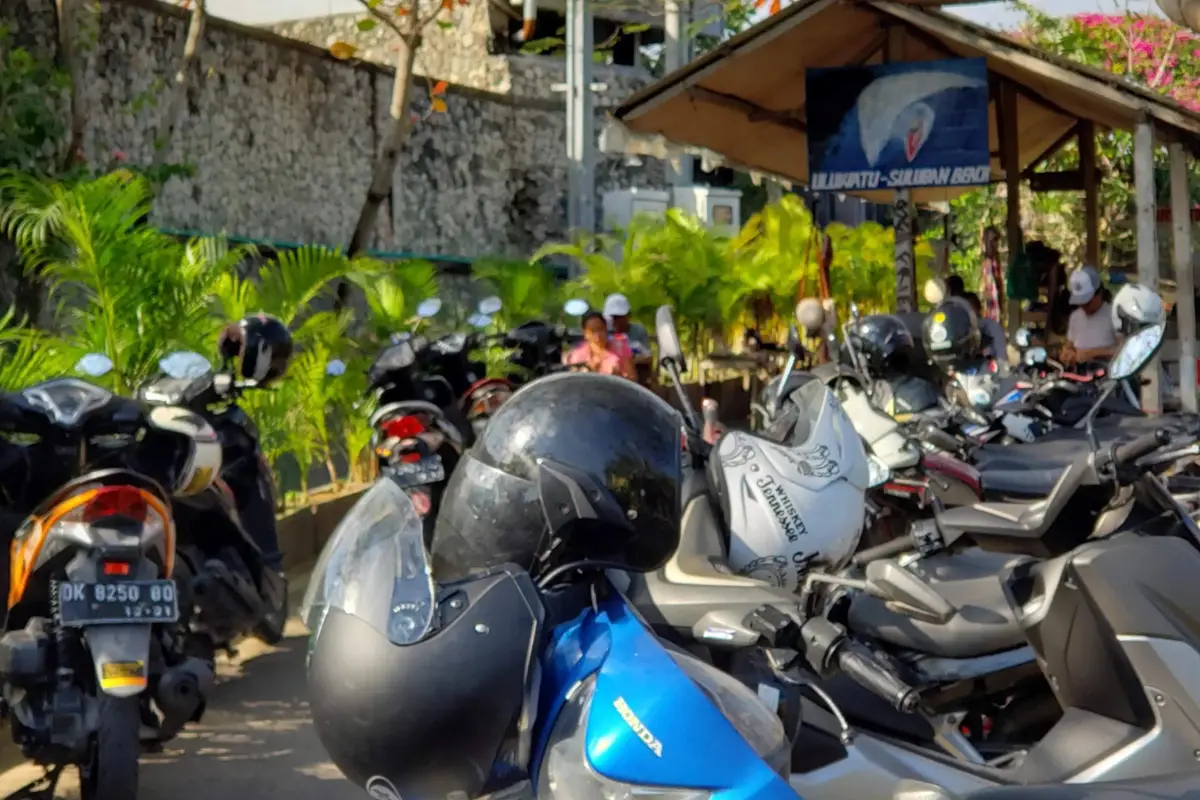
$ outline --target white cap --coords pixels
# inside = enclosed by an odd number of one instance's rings
[[[608,296],[605,301],[602,314],[605,318],[610,321],[615,317],[630,315],[631,307],[629,301],[623,294],[615,293]]]
[[[1100,279],[1097,271],[1092,266],[1084,266],[1073,271],[1068,278],[1068,286],[1070,294],[1069,301],[1071,305],[1079,306],[1088,303],[1095,295],[1100,286]]]

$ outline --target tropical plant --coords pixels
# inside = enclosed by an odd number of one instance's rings
[[[472,272],[474,278],[483,282],[486,287],[486,292],[500,299],[502,306],[493,318],[499,328],[507,330],[533,320],[545,319],[549,315],[555,318],[559,316],[558,300],[560,295],[560,287],[554,274],[537,260],[527,261],[493,259],[481,259],[473,265]]]

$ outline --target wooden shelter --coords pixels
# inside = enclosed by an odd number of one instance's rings
[[[1084,191],[1088,261],[1100,265],[1095,137],[1098,130],[1127,130],[1135,133],[1139,281],[1154,286],[1160,277],[1153,164],[1155,142],[1171,146],[1172,206],[1180,204],[1174,219],[1187,220],[1187,157],[1200,150],[1200,116],[1163,96],[1124,81],[1117,76],[1039,51],[1007,36],[915,2],[904,3],[881,0],[801,0],[627,99],[615,112],[616,121],[634,134],[718,152],[733,165],[804,184],[808,182],[805,80],[806,68],[983,57],[987,60],[989,91],[989,143],[992,181],[1007,183],[1009,216],[1006,233],[1010,247],[1021,244],[1019,205],[1022,178],[1028,178],[1034,191]],[[897,305],[915,307],[911,231],[908,204],[950,200],[966,188],[916,188],[911,190],[862,192],[860,196],[897,205],[897,229]],[[1196,388],[1194,284],[1190,225],[1175,225],[1175,269],[1179,302],[1181,386]],[[1079,141],[1080,169],[1056,173],[1034,172],[1070,140]],[[1159,408],[1157,379],[1149,389],[1151,408]],[[1196,408],[1195,391],[1180,393],[1189,408]],[[1018,324],[1019,312],[1010,305],[1009,329]]]

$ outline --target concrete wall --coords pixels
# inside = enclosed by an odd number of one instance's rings
[[[391,71],[372,63],[340,63],[320,48],[221,20],[209,21],[186,114],[171,144],[172,159],[195,165],[195,179],[171,179],[156,204],[154,223],[162,227],[234,234],[258,239],[343,244],[348,240],[369,181],[372,157],[385,126],[391,86]],[[379,228],[377,245],[385,249],[432,255],[477,256],[491,254],[523,256],[544,242],[562,237],[566,203],[565,114],[560,98],[524,98],[454,86],[447,94],[448,113],[433,115],[415,127],[396,175],[394,207]],[[100,0],[93,24],[85,80],[88,121],[85,149],[90,164],[105,165],[117,150],[135,163],[149,163],[162,105],[155,102],[175,70],[187,26],[185,11],[151,0]],[[2,0],[0,22],[16,30],[19,42],[51,53],[57,41],[53,0]],[[618,158],[601,158],[597,172],[598,191],[625,185],[662,186],[662,165],[648,160],[645,167],[629,168]],[[428,106],[424,86],[418,87],[417,110]]]

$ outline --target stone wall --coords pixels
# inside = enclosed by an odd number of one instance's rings
[[[492,36],[492,22],[489,17],[489,3],[473,2],[466,6],[456,8],[453,27],[445,29],[432,26],[426,34],[415,68],[419,74],[463,86],[525,98],[561,99],[561,93],[553,91],[553,84],[565,82],[565,63],[562,58],[536,55],[497,55],[490,52],[489,41]],[[362,14],[342,14],[271,25],[268,29],[281,35],[324,48],[334,41],[344,41],[355,45],[362,60],[383,65],[390,64],[394,58],[395,33],[382,25],[364,33],[355,27]],[[614,105],[653,80],[647,70],[637,67],[596,64],[593,70],[594,81],[606,83],[608,88],[597,99],[597,105]]]
[[[194,179],[171,179],[156,203],[154,221],[159,227],[236,235],[273,241],[342,244],[348,240],[369,181],[372,157],[385,126],[391,86],[391,70],[369,63],[342,63],[319,48],[220,20],[209,21],[185,116],[171,144],[172,158],[195,165]],[[415,127],[396,175],[393,208],[380,225],[377,244],[384,249],[419,254],[474,257],[487,254],[524,256],[543,243],[563,236],[566,203],[565,114],[560,98],[522,98],[452,85],[447,94],[448,113],[433,115]],[[186,30],[185,11],[151,0],[101,0],[86,68],[87,127],[85,149],[91,165],[108,165],[116,151],[133,163],[149,163],[161,105],[154,102],[175,70]],[[3,0],[0,22],[16,29],[19,42],[49,51],[57,42],[53,0]],[[601,157],[597,169],[597,191],[620,186],[662,186],[662,165],[647,159],[645,167],[629,168],[619,158]],[[417,107],[428,106],[424,86],[418,89]]]

